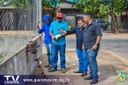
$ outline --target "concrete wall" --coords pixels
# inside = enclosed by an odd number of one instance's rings
[[[66,16],[65,19],[67,20],[64,20],[68,22],[68,26],[69,25],[73,27],[77,26],[76,25],[76,21],[75,23],[76,19],[75,18],[77,17],[74,16]]]
[[[38,49],[38,53],[37,54],[36,56],[35,55],[32,54],[28,52],[26,52],[26,46],[22,47],[21,49],[11,56],[6,59],[0,63],[0,75],[7,74],[17,74],[15,75],[20,74],[18,75],[24,74],[22,75],[27,74],[32,74],[35,67],[37,63],[38,62],[33,60],[35,60],[35,57],[37,56],[38,58],[42,56],[42,39],[40,35],[33,39],[34,41],[35,39],[40,46]]]

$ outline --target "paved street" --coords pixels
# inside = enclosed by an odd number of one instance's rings
[[[114,34],[116,35],[109,33],[103,33],[103,37],[101,42],[101,46],[100,50],[106,50],[111,51],[123,58],[123,60],[128,60],[128,34],[123,34],[125,35],[121,34],[118,35]],[[75,35],[70,35],[72,36],[68,36],[67,39],[67,48],[69,48],[72,49],[70,48],[75,49],[76,40],[75,39]]]
[[[123,34],[125,35],[121,34],[123,35],[116,35],[118,36],[114,35],[109,34],[111,35],[107,34],[109,33],[104,33],[104,35],[103,39],[101,43],[101,49],[106,50],[112,51],[113,52],[119,56],[120,56],[121,59],[128,63],[127,59],[128,61],[128,34]]]

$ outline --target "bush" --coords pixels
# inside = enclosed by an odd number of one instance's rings
[[[3,57],[1,53],[0,55],[0,59]]]

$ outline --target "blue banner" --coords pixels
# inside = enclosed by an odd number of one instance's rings
[[[59,75],[61,76],[57,75],[59,76],[53,75],[46,75],[48,76],[44,75],[0,75],[0,85],[68,85],[68,83],[72,80],[70,79],[75,77],[73,76],[69,76]],[[78,77],[77,75],[76,78]]]

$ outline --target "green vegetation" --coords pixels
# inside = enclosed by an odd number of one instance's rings
[[[46,8],[53,8],[54,14],[55,15],[57,10],[59,7],[58,3],[59,4],[60,4],[64,2],[66,0],[42,0],[42,5],[43,9]]]
[[[0,0],[0,5],[2,6],[11,5],[17,8],[26,8],[33,5],[33,0]],[[6,5],[5,3],[6,1]]]
[[[0,55],[0,59],[3,57],[1,53]]]
[[[33,5],[31,0],[12,0],[11,2],[14,7],[21,8],[26,8]]]
[[[113,25],[115,29],[113,30],[116,32],[118,32],[119,26],[117,20],[117,16],[121,14],[123,12],[127,10],[128,10],[128,0],[77,0],[77,3],[73,4],[75,6],[83,12],[87,12],[88,11],[93,13],[94,15],[98,16],[103,17],[103,18],[108,16],[108,14],[112,17]]]

